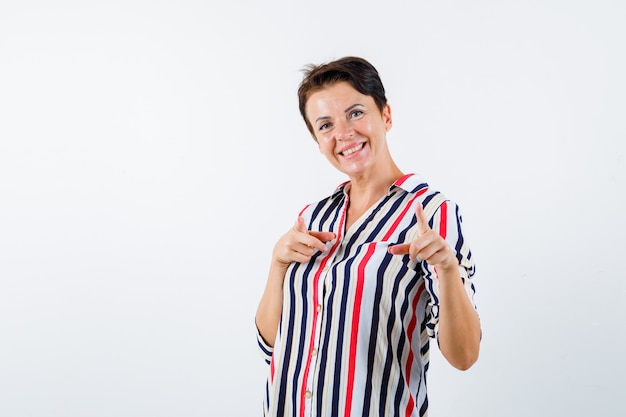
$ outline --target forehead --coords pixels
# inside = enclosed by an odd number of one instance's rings
[[[310,94],[305,105],[306,112],[309,117],[318,116],[322,113],[335,110],[342,111],[348,106],[355,104],[369,105],[374,104],[373,98],[357,91],[349,82],[341,81],[323,87]]]

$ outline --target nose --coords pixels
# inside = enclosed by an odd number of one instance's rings
[[[354,130],[352,126],[349,121],[340,121],[336,123],[335,130],[335,134],[336,140],[351,140],[354,136]]]

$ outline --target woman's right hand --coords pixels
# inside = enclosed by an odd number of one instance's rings
[[[274,345],[282,310],[283,284],[286,270],[292,262],[307,263],[316,251],[326,251],[325,243],[335,238],[335,232],[316,232],[307,230],[304,219],[299,217],[294,226],[278,240],[273,250],[272,261],[265,289],[257,308],[256,321],[257,327],[263,340],[270,346]]]
[[[332,232],[317,232],[307,230],[303,217],[299,217],[293,227],[279,239],[274,248],[272,258],[274,262],[284,268],[287,268],[291,262],[305,263],[309,261],[314,253],[319,250],[323,252],[327,249],[325,243],[332,240],[337,236]]]

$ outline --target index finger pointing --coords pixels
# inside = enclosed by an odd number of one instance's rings
[[[303,217],[298,217],[295,226],[295,230],[301,233],[308,233],[307,226],[306,228],[305,222]]]
[[[322,232],[311,231],[307,229],[304,218],[299,216],[293,229],[297,232],[302,235],[307,235],[299,238],[300,242],[309,247],[317,249],[323,252],[327,249],[325,243],[332,240],[336,237],[335,233],[331,232],[327,232],[321,231]]]
[[[333,232],[329,232],[321,231],[322,232],[309,231],[310,235],[315,237],[322,242],[327,242],[333,240],[336,236],[337,235]]]
[[[416,213],[418,224],[418,237],[421,236],[425,233],[431,229],[428,224],[428,221],[424,212],[424,211],[423,207],[421,203],[418,203],[416,209]]]

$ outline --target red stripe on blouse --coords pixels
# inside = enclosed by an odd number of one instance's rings
[[[307,359],[303,375],[302,384],[302,388],[300,396],[300,417],[303,417],[305,413],[305,396],[307,389],[307,382],[315,340],[315,336],[317,320],[319,313],[317,310],[317,305],[319,304],[318,293],[317,288],[318,290],[319,279],[329,259],[332,259],[332,255],[339,245],[341,241],[341,234],[342,236],[344,222],[347,209],[347,204],[341,218],[335,243],[325,258],[324,258],[315,274],[313,282],[313,317],[311,329],[311,336],[307,355]]]
[[[411,365],[413,362],[414,354],[413,350],[412,337],[414,331],[417,323],[417,316],[416,311],[420,296],[425,288],[423,284],[419,289],[417,294],[413,301],[412,310],[414,314],[410,322],[407,330],[409,346],[409,352],[405,371],[407,386],[410,386],[410,377]],[[445,202],[442,205],[442,214],[440,228],[440,233],[445,240],[447,219],[446,214],[447,212]],[[409,402],[405,411],[405,416],[409,417],[412,413],[415,407],[414,397],[410,394]]]
[[[365,267],[375,250],[375,243],[369,246],[368,251],[359,265],[356,290],[355,295],[355,302],[352,321],[349,359],[348,370],[348,378],[346,398],[346,406],[344,416],[349,417],[351,413],[352,399],[354,383],[356,356],[356,352],[361,305],[365,272]],[[415,195],[404,208],[402,212],[397,216],[382,240],[385,241],[393,234],[415,200],[421,195],[426,192],[428,188],[424,188]],[[396,185],[401,184],[405,180],[412,175],[410,174],[396,181]],[[416,308],[416,303],[413,307],[414,312]]]
[[[444,201],[441,205],[441,211],[440,209],[441,214],[440,221],[440,236],[444,239],[446,238],[447,232],[447,203]]]
[[[301,217],[302,215],[310,205],[309,203],[308,205],[307,205],[302,209],[298,215],[298,217]]]
[[[444,201],[441,206],[440,212],[441,212],[440,218],[439,233],[442,238],[445,239],[447,234],[447,203]],[[438,280],[438,274],[436,266],[434,269],[435,272],[435,276]]]
[[[366,265],[374,253],[376,244],[374,243],[369,245],[368,250],[358,267],[354,306],[352,319],[351,334],[349,353],[348,376],[346,399],[346,406],[344,416],[349,417],[351,413],[352,400],[354,384],[355,367],[357,354],[356,354],[361,305],[362,299],[365,275],[365,269]]]
[[[425,187],[416,194],[409,202],[404,208],[403,210],[396,218],[388,231],[385,235],[382,240],[385,241],[394,233],[399,224],[406,214],[412,205],[415,200],[421,195],[425,193],[429,188]]]
[[[400,186],[409,178],[415,174],[406,174],[395,181],[394,185],[399,186]]]
[[[408,338],[409,352],[405,371],[407,388],[410,386],[410,377],[411,365],[412,365],[414,356],[412,340],[412,336],[417,323],[417,306],[420,297],[425,288],[424,284],[422,284],[419,289],[413,301],[412,306],[413,315],[407,329]],[[410,397],[409,402],[405,411],[405,416],[409,417],[412,413],[415,406],[414,400],[412,395],[409,391]]]

